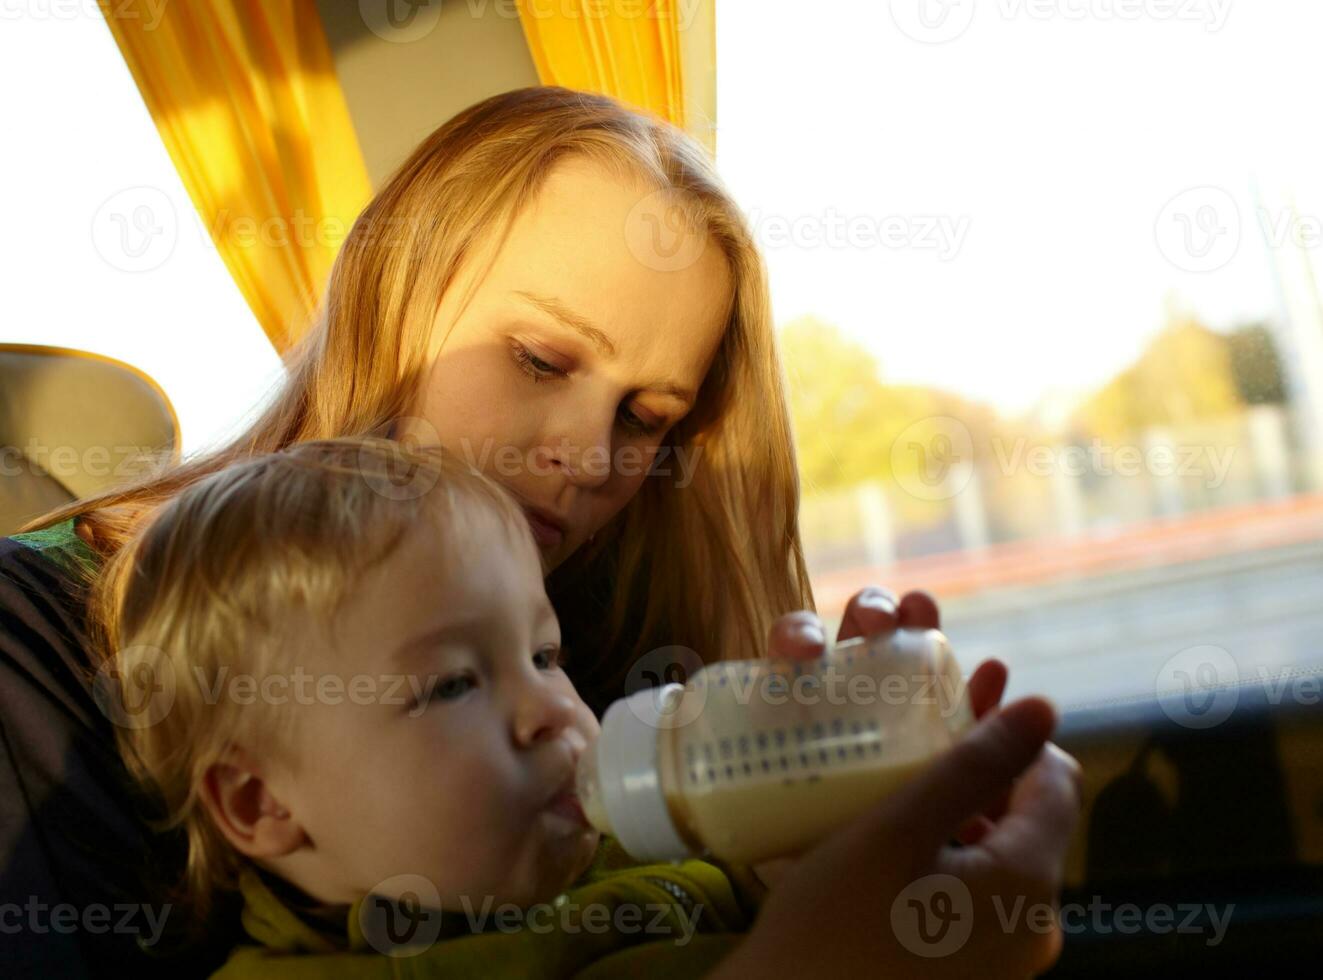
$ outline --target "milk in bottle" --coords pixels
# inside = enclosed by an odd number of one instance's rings
[[[647,861],[707,854],[741,864],[798,852],[888,794],[961,736],[974,722],[964,684],[946,638],[937,630],[900,629],[892,633],[842,642],[812,661],[729,661],[708,665],[681,684],[645,689],[613,703],[604,716],[601,735],[580,760],[577,789],[587,817],[599,830],[613,834],[634,857]]]

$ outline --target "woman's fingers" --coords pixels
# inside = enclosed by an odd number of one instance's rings
[[[995,659],[989,659],[979,664],[969,679],[967,688],[973,713],[976,718],[982,718],[999,705],[1004,693],[1008,676],[1008,670],[1005,664]],[[1010,793],[1009,787],[982,815],[971,819],[956,837],[964,844],[977,843],[1006,811]]]
[[[1022,699],[986,716],[962,739],[892,797],[888,806],[891,828],[910,841],[916,854],[934,853],[962,830],[970,819],[985,812],[1040,757],[1057,721],[1054,708],[1042,698]],[[1025,797],[1025,818],[1006,839],[1007,846],[1032,836],[1029,825],[1039,816],[1038,801]]]
[[[753,866],[756,876],[766,888],[773,888],[785,873],[794,866],[798,855],[771,859],[758,863]]]
[[[978,844],[994,827],[993,821],[986,816],[976,816],[967,821],[956,835],[956,840],[965,845]]]
[[[1054,880],[1060,876],[1061,866],[1080,813],[1082,777],[1080,766],[1074,758],[1050,742],[1034,763],[1017,782],[1010,795],[1005,814],[979,841],[979,846],[995,857],[999,864],[1047,880]]]
[[[998,706],[1004,693],[1009,671],[1005,664],[994,658],[979,663],[967,682],[967,689],[973,713],[976,718],[982,718]],[[984,813],[970,818],[954,837],[963,844],[975,844],[982,840],[1006,811],[1010,795],[1009,786]]]
[[[861,590],[851,598],[843,615],[836,641],[888,633],[899,627],[916,628],[939,628],[940,618],[936,603],[927,593],[916,591],[907,593],[898,602],[893,591],[871,585]],[[772,658],[809,659],[820,655],[826,650],[826,639],[821,619],[810,611],[803,610],[782,615],[769,630],[768,653]]]
[[[918,629],[940,629],[940,615],[936,602],[925,592],[918,590],[907,592],[898,602],[893,591],[871,585],[861,590],[852,597],[847,606],[838,633],[838,640],[889,632],[899,627]]]
[[[996,659],[988,659],[979,664],[968,680],[967,689],[973,713],[976,718],[981,718],[999,704],[1004,693],[1008,675],[1006,664]]]
[[[806,660],[821,656],[826,649],[826,634],[820,618],[810,611],[802,610],[783,615],[775,621],[769,631],[767,646],[769,659]]]
[[[898,613],[900,626],[904,628],[919,629],[940,629],[940,614],[935,600],[925,591],[915,590],[906,593],[900,601]]]
[[[850,600],[844,613],[838,633],[838,641],[893,631],[900,623],[898,604],[894,592],[880,587],[870,586],[859,591]]]

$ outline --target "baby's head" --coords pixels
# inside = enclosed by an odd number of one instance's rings
[[[528,904],[549,899],[573,881],[589,864],[598,839],[567,795],[578,756],[599,727],[559,665],[559,625],[544,590],[538,551],[523,514],[498,486],[440,450],[414,450],[388,440],[365,438],[316,441],[239,463],[181,492],[114,560],[102,587],[117,613],[110,621],[115,676],[159,698],[120,726],[122,748],[134,774],[162,797],[172,820],[188,829],[190,890],[201,905],[247,861],[273,872],[323,903],[351,902],[370,891],[399,899],[381,884],[396,875],[422,875],[436,885],[444,907],[458,907],[462,897]]]

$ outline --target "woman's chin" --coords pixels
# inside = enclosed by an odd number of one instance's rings
[[[544,576],[548,575],[558,567],[563,561],[560,548],[556,547],[545,547],[538,545],[538,552],[543,571]]]
[[[544,546],[538,545],[538,552],[545,574],[549,574],[567,560],[579,550],[582,543],[576,538],[567,537],[555,545]]]

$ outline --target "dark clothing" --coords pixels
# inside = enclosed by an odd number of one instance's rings
[[[182,958],[161,955],[183,915],[172,921],[165,885],[177,880],[184,852],[179,836],[153,834],[147,821],[155,815],[136,791],[118,755],[112,723],[94,699],[86,633],[85,569],[95,568],[95,558],[67,523],[40,534],[0,539],[0,972],[6,976],[81,977],[132,975],[139,977],[204,975],[221,962],[224,951],[198,950]]]

